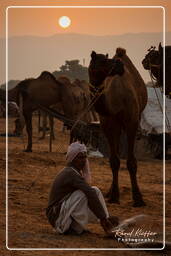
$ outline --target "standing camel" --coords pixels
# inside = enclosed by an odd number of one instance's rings
[[[114,203],[119,203],[119,196],[118,173],[120,166],[119,152],[120,136],[122,130],[126,132],[128,145],[127,164],[132,186],[132,194],[134,202],[133,206],[137,207],[145,205],[138,184],[136,175],[137,173],[137,161],[134,152],[134,147],[136,135],[142,112],[146,105],[147,101],[147,91],[144,82],[139,73],[129,58],[126,54],[126,50],[121,48],[117,48],[114,58],[109,60],[108,55],[98,54],[94,51],[91,54],[91,59],[89,67],[89,75],[90,83],[95,87],[95,91],[99,91],[100,95],[95,105],[96,111],[99,113],[101,126],[108,141],[110,149],[110,165],[112,170],[113,178],[112,184],[109,193],[109,202]]]
[[[164,68],[163,61],[163,52],[165,49],[165,94],[169,96],[171,98],[171,54],[171,46],[165,46],[163,50],[163,48],[161,45],[161,43],[159,43],[158,50],[154,49],[156,48],[152,46],[151,47],[143,60],[142,61],[143,68],[150,71],[152,75],[157,81],[157,85],[163,88],[164,81],[163,78],[163,66]]]
[[[38,78],[26,79],[22,81],[14,88],[8,92],[8,98],[16,102],[22,108],[22,112],[25,120],[27,135],[28,133],[28,140],[27,147],[25,152],[32,152],[32,112],[39,108],[39,104],[45,107],[48,107],[52,105],[60,102],[62,104],[62,108],[67,118],[72,118],[73,116],[72,108],[69,106],[74,104],[71,95],[70,97],[71,92],[65,89],[65,87],[60,81],[56,80],[54,76],[50,73],[44,70]],[[0,99],[5,99],[5,92],[0,91]]]

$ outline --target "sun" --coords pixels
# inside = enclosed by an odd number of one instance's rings
[[[66,28],[70,26],[71,24],[71,19],[70,18],[66,16],[61,16],[63,17],[60,17],[58,21],[59,25],[63,28]]]

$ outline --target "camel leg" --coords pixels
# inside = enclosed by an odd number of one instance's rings
[[[54,118],[53,117],[49,115],[49,122],[50,130],[52,134],[52,140],[55,140],[54,129]]]
[[[47,114],[46,113],[42,111],[41,113],[42,117],[42,136],[39,138],[40,140],[45,138],[47,125]]]
[[[120,160],[118,154],[115,152],[114,154],[113,152],[110,158],[110,165],[112,170],[113,178],[112,184],[108,195],[109,195],[109,199],[108,202],[111,203],[118,203],[118,204],[120,203],[119,199],[120,195],[119,192],[118,175],[119,170],[120,166]]]
[[[40,119],[41,115],[40,110],[38,110],[38,134],[40,131]]]
[[[25,124],[24,118],[20,119],[22,118],[17,118],[15,121],[15,127],[14,134],[17,134],[15,135],[21,136],[23,133],[23,131]]]
[[[110,165],[112,170],[113,178],[112,184],[110,189],[107,195],[109,196],[109,203],[120,203],[119,200],[119,193],[118,174],[120,166],[119,151],[119,146],[121,129],[120,125],[115,122],[113,126],[112,125],[111,123],[106,125],[106,128],[104,123],[102,126],[108,141],[110,149]],[[112,133],[110,132],[108,131],[112,131]]]
[[[24,111],[23,115],[24,115],[26,127],[26,129],[28,136],[28,142],[26,150],[23,151],[26,152],[32,152],[32,112],[26,111]]]
[[[129,130],[127,130],[128,151],[127,166],[129,173],[131,181],[132,189],[132,194],[134,202],[133,206],[136,207],[144,206],[145,204],[142,197],[137,181],[137,175],[136,177],[137,171],[137,161],[134,154],[134,149],[136,134],[136,129],[135,129],[131,127]],[[136,128],[136,125],[135,126]]]

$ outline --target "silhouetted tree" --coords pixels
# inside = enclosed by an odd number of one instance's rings
[[[54,70],[53,75],[57,78],[62,75],[66,75],[68,77],[72,80],[77,78],[81,80],[87,80],[88,82],[88,68],[83,66],[80,63],[79,65],[79,60],[69,60],[71,61],[66,60],[65,63],[65,65],[62,65],[59,69],[59,71],[55,71]]]

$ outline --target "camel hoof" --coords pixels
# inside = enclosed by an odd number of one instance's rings
[[[146,203],[142,200],[140,201],[134,202],[133,207],[141,207],[146,206]]]
[[[23,152],[32,152],[32,150],[30,149],[25,149],[27,150],[23,150]]]

